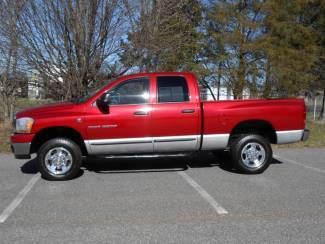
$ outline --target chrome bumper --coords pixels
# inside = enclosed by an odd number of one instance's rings
[[[307,141],[309,137],[310,133],[310,130],[306,129],[305,129],[302,136],[301,140],[303,141]]]
[[[15,156],[15,158],[20,159],[31,159],[30,152],[31,143],[12,143],[11,145],[11,149]]]

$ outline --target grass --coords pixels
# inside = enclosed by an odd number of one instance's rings
[[[275,145],[275,148],[293,148],[312,147],[325,147],[325,123],[322,123],[318,121],[308,120],[306,126],[306,128],[310,130],[310,135],[308,140],[304,142],[298,142],[293,144]]]
[[[5,123],[0,120],[0,153],[3,152],[10,152],[10,144],[11,124],[9,123]],[[34,107],[39,106],[43,104],[50,103],[53,101],[49,99],[35,99],[19,98],[17,101],[16,107],[15,108],[15,112],[17,112],[25,109]]]
[[[0,152],[9,152],[10,150],[10,140],[11,126],[12,125],[1,122],[0,123]]]

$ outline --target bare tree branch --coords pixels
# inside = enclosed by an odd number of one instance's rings
[[[90,84],[94,84],[95,80],[103,65],[110,57],[118,52],[119,48],[119,41],[123,27],[124,10],[117,0],[58,0],[54,1],[40,0],[30,0],[26,5],[19,21],[19,25],[22,36],[22,42],[29,64],[40,74],[45,77],[49,85],[54,84],[58,97],[65,99],[79,96],[85,92]],[[61,83],[61,87],[58,91],[57,88]]]

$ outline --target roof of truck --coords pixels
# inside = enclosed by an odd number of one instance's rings
[[[137,77],[142,76],[159,75],[171,76],[174,75],[180,76],[189,75],[194,75],[194,76],[196,75],[192,72],[139,72],[141,73],[137,73],[129,74],[121,76],[122,77]]]

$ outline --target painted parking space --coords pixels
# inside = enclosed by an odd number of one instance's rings
[[[275,160],[263,174],[255,175],[242,175],[224,166],[223,160],[210,155],[203,155],[195,157],[152,159],[110,159],[93,163],[86,167],[78,179],[62,182],[51,182],[40,179],[33,185],[20,204],[0,227],[0,235],[3,242],[30,243],[40,242],[45,239],[53,243],[72,242],[102,242],[121,243],[148,242],[179,243],[218,242],[222,243],[239,241],[257,243],[272,241],[279,243],[293,243],[297,242],[324,243],[325,237],[323,229],[325,222],[325,180],[322,174],[282,160]],[[20,167],[4,167],[8,169],[11,180],[19,182],[20,177],[24,179],[17,189],[8,188],[4,179],[0,187],[0,191],[10,195],[6,202],[7,206],[36,174],[22,173]],[[25,161],[19,166],[31,169],[32,164]],[[217,209],[228,212],[221,215]],[[0,212],[5,208],[5,204],[1,206]],[[12,157],[8,161],[17,162]]]
[[[133,166],[126,169],[122,169],[119,173],[115,170],[106,170],[102,172],[86,171],[82,176],[72,181],[60,182],[51,182],[42,180],[25,199],[22,207],[18,208],[12,218],[7,220],[7,224],[23,224],[28,225],[32,222],[37,224],[48,223],[63,223],[80,224],[101,222],[102,223],[148,223],[175,221],[186,221],[187,218],[192,218],[214,214],[208,203],[203,200],[176,172],[183,169],[178,167],[166,169],[155,169],[153,172],[147,169],[132,171]],[[161,164],[160,160],[155,160],[155,163]],[[132,160],[126,164],[132,164]]]
[[[309,169],[299,165],[293,164],[285,160],[279,159],[274,159],[272,164],[264,173],[256,175],[246,175],[240,174],[228,168],[220,171],[220,167],[214,166],[217,159],[211,156],[197,158],[195,165],[186,172],[213,196],[222,196],[219,200],[222,205],[227,207],[232,215],[280,215],[287,215],[300,213],[323,214],[325,198],[325,175],[314,169]],[[200,164],[205,165],[211,165],[210,171],[205,167],[195,167]]]
[[[321,171],[325,171],[325,149],[323,148],[309,148],[305,150],[299,149],[277,149],[273,152],[284,159],[288,159],[294,161],[299,164],[302,164],[309,167],[312,167]]]
[[[0,159],[0,215],[3,210],[7,207],[25,186],[31,178],[36,172],[35,167],[29,168],[25,166],[26,162],[27,161],[15,160],[12,155],[8,154],[1,154]]]

